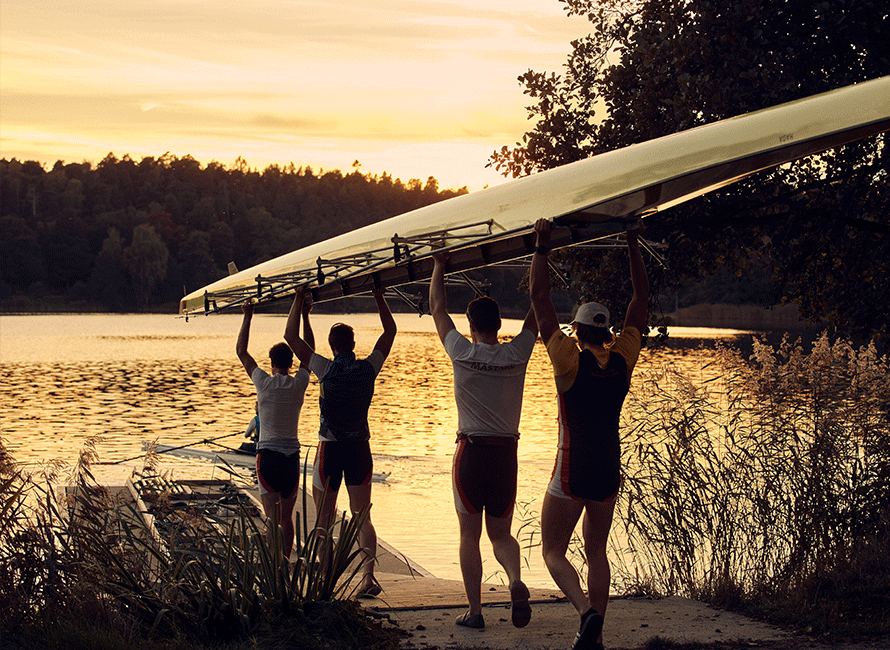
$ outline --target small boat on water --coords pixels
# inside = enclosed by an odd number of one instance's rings
[[[262,531],[265,525],[259,494],[256,486],[246,488],[226,479],[170,479],[165,476],[135,474],[121,487],[112,488],[122,503],[129,503],[133,506],[122,511],[133,513],[135,518],[129,522],[144,532],[145,538],[161,553],[168,553],[172,539],[181,547],[194,541],[200,549],[206,549],[208,543],[224,541],[240,530],[237,524],[245,518],[252,520],[253,530]],[[379,572],[412,577],[430,577],[434,576],[383,540],[378,538],[375,561]],[[312,497],[296,500],[297,522],[304,521],[315,522],[315,512]],[[222,532],[218,535],[207,535],[211,527]],[[347,515],[339,510],[336,518],[341,519]],[[70,486],[65,492],[73,494],[76,488]],[[364,560],[357,556],[356,564]],[[224,556],[225,549],[220,549]]]
[[[245,443],[242,448],[237,449],[226,447],[222,447],[218,449],[197,448],[190,445],[171,445],[148,441],[143,441],[142,446],[146,453],[150,450],[159,455],[165,454],[188,459],[199,460],[236,468],[255,469],[255,450],[250,443]],[[385,483],[391,472],[375,472],[372,476],[372,482]],[[304,459],[303,468],[307,473],[312,474],[312,464]]]

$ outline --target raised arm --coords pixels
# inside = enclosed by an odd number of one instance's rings
[[[532,308],[531,306],[523,322],[522,329],[524,330],[528,330],[534,333],[537,338],[538,331],[537,322],[533,306]]]
[[[637,238],[644,232],[645,228],[641,220],[627,228],[626,236],[630,266],[631,280],[633,288],[633,296],[628,307],[625,319],[625,326],[633,326],[642,333],[647,326],[648,314],[649,281]]]
[[[443,253],[434,254],[434,268],[430,283],[429,296],[430,312],[433,318],[440,340],[444,343],[446,336],[455,326],[450,316],[447,312],[447,303],[444,279],[445,273],[445,264],[447,260],[447,255]]]
[[[246,301],[242,306],[242,310],[244,315],[236,344],[236,353],[248,375],[250,377],[258,365],[248,351],[249,334],[254,308],[252,302]]]
[[[385,289],[375,289],[373,293],[377,306],[383,328],[383,332],[376,342],[374,349],[380,351],[385,358],[389,356],[397,331],[396,323],[385,299]]]
[[[552,225],[548,219],[540,219],[535,223],[536,241],[536,251],[533,256],[530,274],[530,290],[532,306],[542,341],[546,344],[559,328],[558,318],[550,296],[550,284],[548,260],[550,239]]]
[[[314,334],[309,317],[313,304],[311,292],[307,291],[301,308],[304,335],[303,333],[303,339],[308,347],[314,350],[316,346]],[[308,364],[304,364],[301,360],[301,367]]]
[[[308,366],[311,357],[314,352],[314,338],[308,316],[309,310],[305,307],[306,297],[306,290],[304,286],[297,289],[289,313],[284,336],[285,340],[299,360],[302,366]],[[301,316],[303,318],[306,330],[306,339],[300,337],[299,330]]]

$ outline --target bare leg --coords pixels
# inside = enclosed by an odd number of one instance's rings
[[[517,627],[524,627],[529,623],[531,616],[531,609],[529,605],[529,593],[527,588],[521,580],[521,569],[520,548],[518,543],[511,533],[512,509],[507,516],[500,518],[491,517],[486,513],[485,520],[487,533],[492,543],[495,557],[505,570],[508,576],[511,600],[511,617],[513,625]]]
[[[292,497],[280,499],[279,506],[281,511],[280,516],[280,524],[282,532],[282,540],[284,556],[289,560],[291,556],[293,549],[295,533],[294,516],[294,512],[299,491],[297,490]]]
[[[271,545],[271,537],[273,526],[273,522],[278,521],[281,526],[280,499],[280,494],[276,492],[261,494],[261,499],[265,520],[265,531],[267,539]]]
[[[481,513],[475,514],[466,514],[458,511],[460,534],[459,557],[462,576],[471,616],[481,614],[481,598],[482,560],[479,546],[482,530],[483,517]]]
[[[585,513],[582,526],[586,555],[588,563],[588,602],[604,617],[609,598],[610,576],[610,567],[607,556],[607,543],[614,510],[614,503],[607,503],[589,501],[585,502]]]
[[[492,544],[495,557],[507,573],[509,583],[520,579],[521,572],[520,549],[518,542],[511,534],[512,516],[512,510],[508,516],[501,518],[490,517],[486,512],[485,519],[486,531]]]
[[[295,533],[294,522],[294,511],[297,498],[296,494],[292,497],[285,499],[281,497],[280,493],[269,493],[260,495],[265,517],[267,519],[266,530],[267,537],[271,532],[271,523],[277,519],[281,532],[282,551],[285,558],[289,560],[293,547]]]
[[[570,601],[580,615],[586,612],[591,606],[582,588],[578,574],[567,557],[568,547],[577,522],[583,511],[583,503],[569,499],[558,498],[546,492],[542,507],[542,549],[546,566],[557,585]]]
[[[322,539],[326,538],[334,522],[336,514],[336,505],[338,492],[333,492],[328,489],[323,490],[313,487],[313,499],[316,510],[316,526],[315,528],[316,536]],[[329,559],[326,553],[323,551],[321,556],[317,558],[323,566],[327,566]],[[326,547],[322,544],[321,549]]]
[[[371,483],[365,485],[347,486],[350,502],[350,508],[353,517],[364,508],[368,508],[368,515],[360,529],[358,541],[365,555],[365,560],[363,564],[363,580],[360,589],[370,588],[374,583],[374,565],[376,560],[377,546],[377,538],[376,531],[371,521],[370,515],[371,501]]]

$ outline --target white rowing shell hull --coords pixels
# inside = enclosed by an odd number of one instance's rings
[[[253,294],[260,302],[281,298],[303,283],[311,285],[316,302],[366,292],[376,286],[395,286],[428,279],[433,269],[428,247],[419,247],[398,261],[390,252],[394,238],[421,238],[439,231],[450,231],[441,237],[450,248],[449,273],[523,257],[533,251],[532,224],[540,217],[552,218],[560,225],[575,226],[555,235],[554,248],[608,236],[624,229],[624,223],[667,208],[739,180],[754,173],[890,129],[890,77],[884,77],[793,102],[717,122],[606,153],[479,191],[430,205],[289,253],[220,280],[182,298],[179,311],[184,314],[202,313],[213,300],[219,309],[239,303]],[[343,263],[343,258],[368,255],[368,251],[380,251],[359,264]],[[265,285],[258,278],[276,278],[286,274],[297,274]],[[320,259],[325,277],[315,277]],[[594,228],[580,233],[579,228],[593,224]],[[469,240],[451,236],[457,230]],[[491,225],[466,226],[490,220]]]

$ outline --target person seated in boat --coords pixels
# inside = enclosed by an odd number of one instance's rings
[[[542,549],[545,563],[553,579],[575,608],[581,619],[573,648],[602,648],[601,633],[609,597],[610,571],[606,547],[616,499],[621,485],[619,420],[624,399],[629,390],[631,375],[641,350],[641,335],[647,324],[649,283],[638,240],[643,231],[642,220],[628,227],[626,238],[633,295],[627,308],[623,329],[616,339],[611,332],[609,310],[601,303],[589,302],[579,307],[572,322],[572,338],[562,332],[551,297],[548,258],[552,224],[546,219],[539,219],[535,225],[537,244],[530,271],[530,294],[539,329],[552,364],[558,397],[558,449],[554,472],[543,499],[541,519]],[[575,569],[567,557],[568,546],[577,522],[583,516],[584,551],[588,570],[586,595]]]
[[[319,440],[313,472],[313,496],[318,516],[318,531],[325,535],[335,521],[337,497],[341,483],[345,483],[352,515],[367,510],[367,516],[359,532],[359,543],[365,555],[362,580],[357,596],[374,597],[382,591],[374,578],[377,538],[370,516],[373,463],[369,444],[370,434],[368,411],[374,392],[376,378],[392,348],[397,328],[382,289],[373,291],[383,330],[370,355],[364,359],[356,359],[354,331],[349,325],[338,323],[332,326],[328,339],[334,359],[328,359],[317,353],[312,343],[300,337],[298,327],[289,319],[284,337],[302,363],[320,379],[320,417]],[[294,304],[302,304],[309,294],[305,286],[295,293]]]
[[[256,468],[264,514],[267,519],[279,521],[282,537],[282,549],[286,558],[290,558],[294,540],[294,516],[300,472],[300,445],[298,435],[299,416],[310,377],[308,370],[301,366],[295,374],[290,373],[293,363],[293,352],[284,341],[273,345],[269,352],[272,375],[261,369],[248,351],[249,336],[254,307],[251,301],[246,301],[241,307],[244,315],[236,346],[237,355],[256,388],[257,396],[257,415],[263,425],[257,443]],[[303,314],[306,339],[315,341],[308,320],[308,309],[304,309]]]
[[[250,454],[256,454],[256,444],[259,438],[260,430],[258,407],[257,403],[255,401],[255,415],[250,421],[244,433],[244,437],[247,438],[250,442],[241,443],[238,451]]]
[[[525,627],[530,620],[529,591],[521,580],[520,546],[511,531],[517,484],[519,427],[526,369],[537,338],[537,328],[533,311],[529,310],[519,334],[509,342],[501,343],[498,339],[501,320],[498,302],[489,297],[479,297],[470,302],[466,310],[471,340],[458,332],[448,312],[444,276],[448,255],[437,252],[430,284],[430,310],[440,339],[452,362],[454,377],[454,391],[458,414],[457,442],[452,473],[454,500],[459,526],[459,559],[469,610],[455,620],[457,625],[475,628],[484,628],[481,603],[482,562],[480,544],[483,521],[496,558],[507,572],[511,601],[511,617],[514,627]]]

